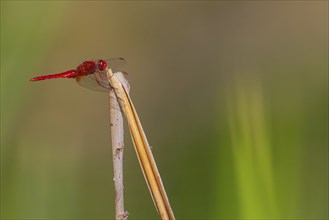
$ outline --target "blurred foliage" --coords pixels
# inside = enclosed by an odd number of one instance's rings
[[[33,76],[73,69],[83,60],[123,56],[127,59],[131,94],[149,140],[177,219],[328,219],[328,1],[283,1],[212,2],[190,1],[185,2],[143,1],[138,2],[92,1],[1,1],[1,219],[110,219],[114,217],[114,203],[110,138],[108,120],[108,96],[104,93],[96,93],[77,86],[70,80],[52,80],[35,83],[27,82]],[[126,130],[125,169],[125,207],[130,213],[129,219],[158,219]]]

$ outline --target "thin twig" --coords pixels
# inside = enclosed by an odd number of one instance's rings
[[[112,151],[113,163],[114,177],[113,182],[114,180],[115,194],[115,214],[116,220],[127,220],[128,216],[128,212],[124,210],[124,197],[123,174],[123,162],[124,140],[123,119],[121,109],[114,91],[112,89],[109,94],[110,104],[110,119],[111,133]],[[120,78],[121,82],[123,83],[128,92],[129,90],[129,85],[127,81],[123,76],[122,73],[118,72],[119,73],[115,73],[116,77]]]
[[[111,69],[108,69],[107,75],[111,86],[114,88],[117,99],[119,101],[121,108],[125,115],[127,119],[129,126],[132,139],[137,156],[147,184],[148,186],[155,205],[159,214],[163,220],[175,220],[175,217],[171,207],[164,187],[151,150],[136,111],[126,88],[123,84],[121,80],[112,73]]]

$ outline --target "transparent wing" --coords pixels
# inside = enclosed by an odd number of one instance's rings
[[[102,92],[108,92],[111,88],[108,81],[100,81],[96,78],[95,74],[89,74],[91,75],[79,76],[76,78],[76,82],[81,86],[95,91]]]
[[[113,73],[117,72],[118,71],[120,70],[118,69],[127,65],[127,61],[123,58],[120,57],[118,58],[105,59],[105,60],[107,63],[109,68],[111,68]]]

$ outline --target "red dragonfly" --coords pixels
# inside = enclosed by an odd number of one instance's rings
[[[55,74],[39,76],[30,79],[30,81],[37,81],[49,79],[62,78],[75,78],[77,83],[82,86],[86,88],[91,89],[95,91],[107,92],[111,89],[105,69],[110,67],[113,72],[117,72],[119,67],[125,66],[127,62],[124,58],[114,58],[110,59],[101,60],[96,61],[96,60],[85,61],[79,65],[76,69],[69,70],[64,72]]]

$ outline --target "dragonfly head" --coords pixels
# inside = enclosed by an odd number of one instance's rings
[[[97,61],[97,65],[98,69],[102,71],[106,69],[107,65],[107,62],[101,59]]]

